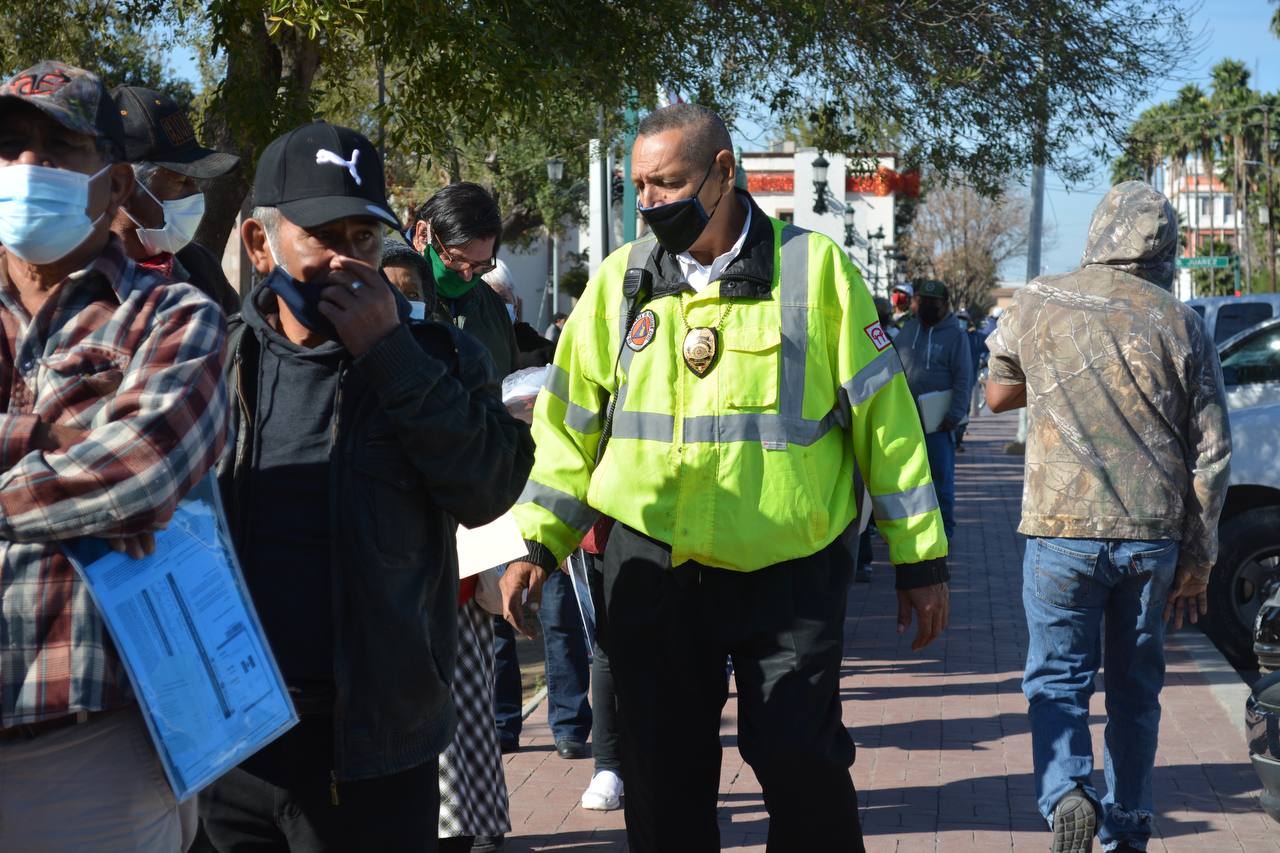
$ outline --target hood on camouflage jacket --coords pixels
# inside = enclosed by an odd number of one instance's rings
[[[1101,265],[1130,273],[1166,290],[1171,290],[1174,277],[1178,221],[1171,204],[1164,196],[1148,185],[1139,181],[1129,181],[1117,185],[1110,190],[1096,209],[1091,221],[1081,267]]]

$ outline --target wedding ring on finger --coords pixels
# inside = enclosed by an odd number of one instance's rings
[[[352,293],[359,291],[362,286],[362,281],[357,280],[350,283],[350,289]]]

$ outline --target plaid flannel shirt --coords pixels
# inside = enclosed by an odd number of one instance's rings
[[[121,536],[156,530],[169,519],[178,501],[213,466],[225,442],[228,413],[222,370],[226,325],[219,307],[192,286],[174,283],[131,262],[114,236],[99,258],[61,283],[34,318],[29,318],[8,281],[0,253],[0,528],[0,728],[115,707],[132,700],[127,677],[86,588],[59,547],[59,541],[82,536]],[[86,438],[63,452],[44,452],[31,447],[39,420],[89,431]]]

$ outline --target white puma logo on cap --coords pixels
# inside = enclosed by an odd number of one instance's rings
[[[358,186],[362,185],[362,179],[356,168],[360,150],[354,149],[350,160],[346,160],[339,155],[327,149],[319,149],[316,153],[315,161],[317,165],[326,164],[338,166],[346,169]]]

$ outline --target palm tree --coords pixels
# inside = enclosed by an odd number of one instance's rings
[[[1257,103],[1257,94],[1249,87],[1250,73],[1244,62],[1227,59],[1217,64],[1211,71],[1212,87],[1211,104],[1218,113],[1219,143],[1223,161],[1223,181],[1230,172],[1232,193],[1236,213],[1233,217],[1244,224],[1244,233],[1235,235],[1237,263],[1243,261],[1245,265],[1245,282],[1251,281],[1252,269],[1249,247],[1249,218],[1247,214],[1247,186],[1246,163],[1250,130],[1256,116],[1253,108]]]
[[[1191,192],[1179,194],[1187,197],[1187,216],[1185,221],[1191,233],[1189,242],[1191,256],[1199,255],[1199,215],[1197,210],[1201,161],[1199,155],[1202,149],[1204,137],[1203,123],[1208,111],[1207,97],[1197,84],[1192,83],[1182,86],[1172,104],[1170,125],[1168,130],[1169,154],[1176,171],[1173,176],[1175,183],[1181,179],[1188,158],[1194,153],[1198,157],[1193,163],[1192,187]]]

